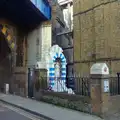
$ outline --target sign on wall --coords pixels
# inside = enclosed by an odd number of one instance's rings
[[[109,92],[109,80],[104,80],[104,92]]]

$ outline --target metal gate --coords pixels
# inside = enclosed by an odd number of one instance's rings
[[[110,95],[112,96],[116,95],[120,95],[120,73],[117,73],[117,77],[111,77],[110,80]]]
[[[33,96],[34,86],[33,82],[34,78],[34,71],[33,70],[29,68],[28,71],[28,97],[32,98]]]
[[[86,96],[90,96],[90,77],[75,77],[75,93],[79,95]]]

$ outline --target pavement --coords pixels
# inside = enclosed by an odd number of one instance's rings
[[[120,110],[117,110],[119,111],[109,113],[105,116],[105,120],[120,120]]]
[[[22,115],[7,108],[0,105],[0,120],[31,120],[31,119]]]
[[[32,114],[34,114],[49,120],[102,120],[101,118],[91,115],[80,112],[79,112],[72,110],[60,107],[55,106],[53,105],[38,101],[26,98],[25,98],[18,96],[13,95],[5,94],[0,93],[0,101],[2,102],[13,106],[24,110],[31,113]],[[25,119],[20,119],[23,120]]]

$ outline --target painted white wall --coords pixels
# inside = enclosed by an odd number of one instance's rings
[[[42,33],[41,36],[43,37],[38,36],[40,37],[42,42],[41,41],[41,46],[42,48],[41,47],[42,52],[41,56],[41,60],[44,61],[46,60],[46,54],[48,54],[50,48],[52,43],[52,29],[51,31],[52,28],[50,24],[42,24],[41,29],[42,27],[41,32]]]
[[[69,4],[73,2],[73,0],[58,0],[58,3],[61,7],[62,5],[63,13],[64,20],[68,29],[73,30],[73,4]],[[63,5],[64,5],[64,6],[63,7]]]
[[[73,30],[73,6],[72,4],[70,8],[71,16],[71,30]]]
[[[31,67],[29,68],[33,67],[36,62],[36,44],[37,34],[37,30],[36,29],[30,33],[29,34],[27,39],[28,43],[27,52],[28,50],[28,62],[27,60],[28,67]]]
[[[48,52],[48,50],[51,46],[51,25],[49,22],[48,24],[45,22],[41,24],[38,28],[34,30],[30,33],[29,34],[27,39],[28,43],[28,61],[27,63],[28,67],[35,67],[36,63],[39,62],[44,63],[45,61],[46,56],[45,58],[45,56]]]
[[[67,28],[69,28],[69,11],[66,7],[64,10],[63,8],[63,14],[64,20],[66,24]]]

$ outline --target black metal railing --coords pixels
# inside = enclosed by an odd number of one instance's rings
[[[89,96],[90,98],[90,88],[91,78],[89,77],[72,77],[72,81],[71,82],[69,78],[69,82],[65,84],[63,84],[64,80],[63,82],[60,78],[56,81],[56,87],[57,85],[56,89],[58,89],[59,92],[60,87],[58,86],[61,86],[62,91],[65,91],[66,92],[68,88],[72,88],[75,94],[78,95],[85,96]],[[110,93],[111,96],[120,95],[120,80],[118,76],[117,77],[113,77],[107,78],[105,79],[109,79],[109,83]],[[39,83],[35,84],[40,88],[38,89],[46,90],[50,90],[49,86],[46,80],[48,78],[42,78],[41,76],[41,81],[40,79]],[[69,84],[69,85],[66,84],[70,83]]]
[[[120,92],[120,82],[118,77],[111,77],[110,80],[110,95],[112,96],[119,95],[120,94],[119,90]]]
[[[83,78],[79,77],[75,77],[75,93],[81,95],[86,96],[90,96],[90,78],[88,77],[81,77]]]
[[[71,82],[71,85],[68,87],[66,82],[66,84],[65,85],[64,80],[63,82],[60,78],[58,79],[57,79],[56,83],[55,81],[57,91],[61,91],[59,90],[62,89],[62,91],[66,92],[68,88],[70,88],[74,90],[73,91],[76,95],[89,96],[90,96],[90,78],[88,77],[89,78],[84,77],[80,78],[82,77],[73,77],[71,78],[74,79],[74,83],[72,79],[72,82],[70,81],[68,82]],[[50,90],[49,86],[46,80],[43,80],[48,78],[42,78],[42,76],[40,81],[36,83],[36,86],[40,88],[37,89],[46,90]],[[71,86],[73,87],[70,87]]]

